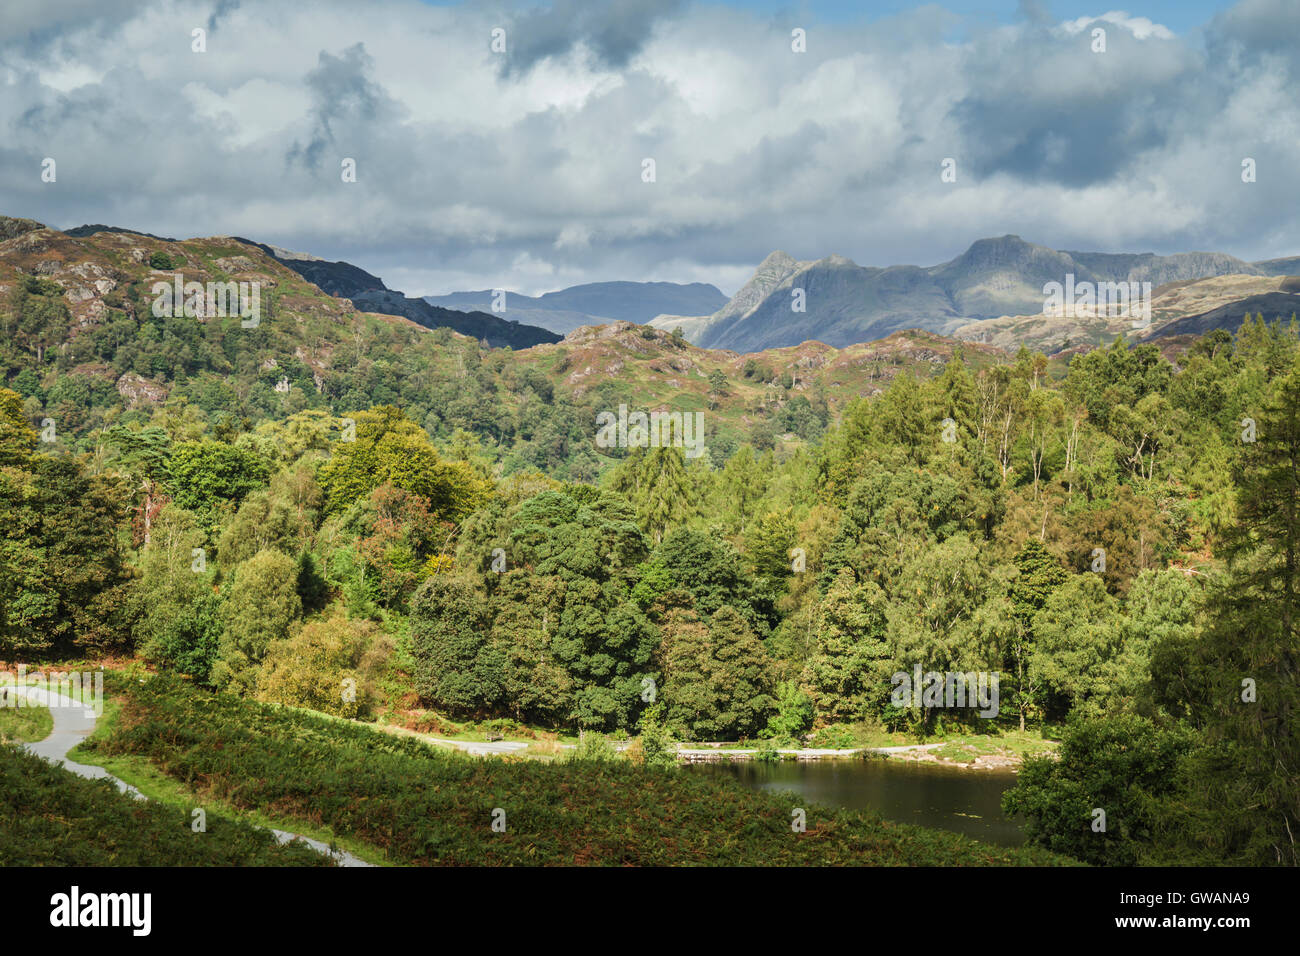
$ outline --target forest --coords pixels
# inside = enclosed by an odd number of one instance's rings
[[[959,346],[931,371],[907,369],[838,410],[750,361],[739,378],[774,378],[779,402],[713,431],[698,460],[675,447],[606,450],[595,445],[597,414],[638,397],[636,383],[612,378],[574,398],[555,387],[562,370],[455,335],[360,322],[331,344],[336,372],[323,378],[264,329],[152,317],[124,290],[106,321],[73,334],[57,286],[34,277],[13,287],[0,317],[0,661],[133,658],[219,692],[371,722],[415,701],[438,714],[600,734],[665,733],[678,740],[849,743],[872,727],[915,734],[1036,728],[1063,740],[1059,758],[1030,759],[1006,805],[1026,817],[1032,843],[1091,863],[1300,863],[1300,761],[1297,612],[1300,514],[1300,335],[1296,326],[1250,319],[1236,335],[1213,331],[1170,359],[1152,344],[1115,343],[1063,359],[1024,351],[1001,362],[970,361]],[[891,697],[891,675],[914,670],[1000,674],[999,716],[966,708],[900,707]],[[131,403],[91,366],[169,384],[165,401]],[[1097,805],[1126,821],[1099,839],[1076,825]],[[712,396],[739,385],[713,377]]]

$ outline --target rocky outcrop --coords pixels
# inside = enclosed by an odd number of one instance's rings
[[[0,242],[15,238],[26,233],[46,228],[40,223],[29,219],[0,216]]]
[[[154,406],[160,404],[166,397],[168,393],[166,387],[151,381],[133,372],[129,372],[122,375],[116,383],[116,389],[124,398],[129,409],[133,409],[143,406]]]

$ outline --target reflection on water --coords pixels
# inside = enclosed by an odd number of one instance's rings
[[[1019,823],[1003,816],[1000,807],[1002,794],[1016,784],[1016,774],[1003,771],[973,771],[893,759],[874,760],[827,760],[767,762],[763,761],[692,763],[686,771],[727,774],[758,790],[793,791],[810,804],[857,809],[871,809],[890,820],[950,830],[1002,846],[1022,846],[1024,839]]]

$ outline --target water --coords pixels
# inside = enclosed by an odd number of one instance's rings
[[[872,809],[888,820],[949,830],[1000,846],[1021,846],[1025,837],[1018,822],[1003,815],[1000,808],[1002,794],[1016,784],[1016,775],[1008,771],[977,771],[916,763],[895,759],[867,760],[836,760],[761,762],[757,761],[697,763],[689,766],[688,772],[729,774],[751,788],[773,791],[793,791],[810,804],[853,809]]]

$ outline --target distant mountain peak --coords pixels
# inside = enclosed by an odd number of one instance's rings
[[[616,321],[645,324],[662,314],[693,316],[710,315],[727,304],[728,298],[713,285],[702,283],[604,281],[573,286],[534,297],[507,292],[504,302],[506,316],[565,335],[578,327],[601,325]],[[491,310],[497,303],[490,289],[424,297],[424,301],[434,306],[459,310]]]
[[[782,250],[773,250],[758,266],[758,270],[788,268],[797,265],[798,261]]]
[[[1154,288],[1172,282],[1228,275],[1265,276],[1300,270],[1300,257],[1252,264],[1221,253],[1181,253],[1170,255],[1067,252],[1029,242],[1014,233],[978,239],[953,260],[931,266],[862,266],[836,253],[811,262],[798,262],[780,249],[769,254],[731,300],[711,316],[685,319],[682,313],[655,318],[654,326],[670,330],[680,324],[692,344],[744,352],[791,346],[813,338],[837,347],[883,338],[899,330],[913,328],[945,334],[972,323],[1010,316],[1033,316],[1043,311],[1045,283],[1065,281],[1072,273],[1079,282],[1150,282]],[[803,311],[795,311],[789,291],[793,285],[804,288]]]

